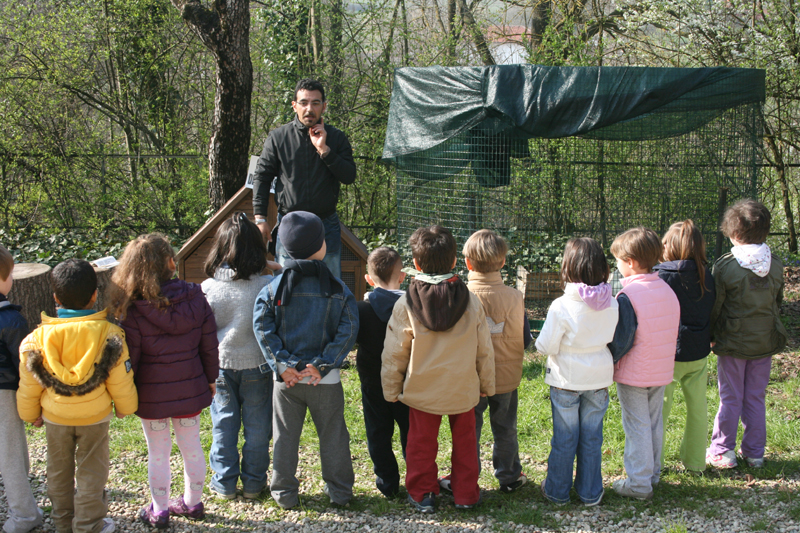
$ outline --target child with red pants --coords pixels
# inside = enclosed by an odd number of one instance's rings
[[[458,276],[452,273],[456,262],[456,243],[451,233],[440,225],[417,229],[409,239],[415,269],[408,290],[396,303],[388,323],[382,359],[381,377],[385,400],[390,402],[401,401],[409,406],[409,427],[406,451],[406,486],[409,502],[421,513],[434,513],[435,495],[439,493],[437,461],[439,427],[443,415],[448,415],[453,443],[451,462],[451,485],[456,509],[471,509],[480,502],[479,475],[474,409],[481,396],[492,396],[495,392],[494,351],[482,304]]]

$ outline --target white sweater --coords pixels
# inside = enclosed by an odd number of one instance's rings
[[[613,382],[614,367],[612,356],[607,346],[613,339],[618,318],[618,302],[612,298],[610,307],[599,311],[594,310],[582,300],[574,284],[568,283],[565,288],[565,294],[554,301],[549,308],[545,323],[536,342],[536,347],[539,352],[548,356],[546,370],[545,383],[555,387],[570,390],[596,390],[610,386]]]
[[[274,277],[269,275],[253,276],[248,280],[232,280],[234,269],[221,267],[216,270],[214,277],[203,281],[201,286],[214,313],[217,327],[217,336],[219,344],[219,360],[220,368],[232,370],[242,370],[255,368],[266,362],[253,332],[253,309],[258,294]]]

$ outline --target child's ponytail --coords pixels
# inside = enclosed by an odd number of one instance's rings
[[[665,259],[671,261],[692,259],[697,266],[699,281],[701,288],[701,295],[708,290],[705,277],[706,253],[705,242],[701,232],[694,224],[690,218],[686,220],[672,224],[663,239]]]
[[[163,307],[169,304],[168,299],[162,295],[160,286],[164,281],[168,281],[174,274],[174,270],[170,266],[170,259],[175,259],[175,253],[172,246],[164,235],[159,233],[154,233],[139,236],[127,245],[112,276],[108,292],[109,309],[111,314],[121,320],[125,317],[128,308],[134,300],[149,300],[159,307]]]
[[[226,263],[235,273],[232,280],[247,280],[254,275],[260,275],[267,266],[267,248],[262,234],[257,225],[248,219],[245,213],[237,211],[228,219],[223,222],[217,231],[210,251],[204,265],[204,272],[211,278],[219,267]]]

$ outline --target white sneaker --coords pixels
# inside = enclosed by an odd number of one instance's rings
[[[115,530],[115,525],[114,521],[110,518],[104,518],[103,521],[103,527],[100,531],[100,533],[113,533]]]
[[[764,465],[764,459],[762,458],[753,458],[747,457],[743,455],[742,457],[750,468],[762,468]]]
[[[729,469],[734,468],[738,465],[736,458],[735,452],[731,450],[725,452],[721,454],[711,454],[709,448],[706,455],[706,464],[721,469]]]

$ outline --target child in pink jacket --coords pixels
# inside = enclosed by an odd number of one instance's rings
[[[680,317],[679,301],[670,287],[651,270],[661,259],[662,245],[658,235],[650,229],[638,227],[627,231],[616,238],[610,247],[621,275],[623,288],[617,297],[620,309],[620,323],[617,328],[635,329],[632,347],[615,366],[614,378],[621,407],[625,436],[624,465],[628,478],[613,483],[613,490],[623,496],[641,499],[653,498],[653,487],[659,482],[663,427],[662,410],[665,387],[672,381],[676,346]],[[622,323],[625,316],[636,317],[627,324]],[[625,312],[624,307],[631,308],[634,313]]]

